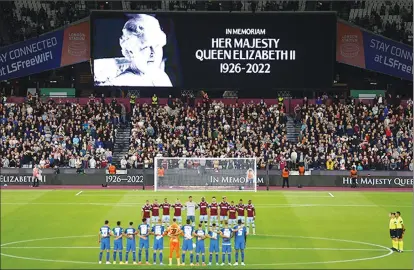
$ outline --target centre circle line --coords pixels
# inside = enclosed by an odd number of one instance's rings
[[[283,235],[278,235],[260,234],[256,236],[274,237],[287,238],[308,239],[330,241],[338,242],[351,243],[370,246],[380,248],[385,251],[388,251],[388,253],[382,255],[371,257],[360,258],[354,259],[341,260],[312,262],[303,262],[281,263],[253,264],[247,264],[253,266],[271,266],[294,265],[318,264],[341,263],[363,261],[379,259],[389,256],[394,253],[390,248],[380,245],[366,242],[350,240],[320,237],[301,236]],[[12,255],[3,253],[0,253],[0,256],[10,257],[12,258],[29,260],[51,262],[73,263],[78,264],[97,264],[94,262],[76,261],[66,260],[62,260],[44,259],[28,257]],[[83,235],[81,236],[72,236],[54,237],[34,239],[17,241],[1,244],[0,247],[3,247],[15,244],[32,242],[41,241],[53,240],[58,239],[64,239],[90,237],[96,237],[96,235]]]

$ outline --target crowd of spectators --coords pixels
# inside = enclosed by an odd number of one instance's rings
[[[7,31],[7,40],[3,34],[0,38],[0,46],[21,41],[50,31],[89,16],[89,9],[111,9],[111,1],[107,2],[91,1],[91,4],[81,4],[80,1],[41,1],[47,5],[47,9],[53,12],[48,13],[43,7],[37,10],[26,7],[20,7],[20,19],[16,14],[16,6],[15,1],[6,1],[1,4],[0,13],[4,25],[3,30]],[[130,10],[182,10],[186,11],[190,10],[233,11],[283,11],[320,10],[319,4],[302,4],[300,7],[300,1],[128,1]],[[372,8],[371,14],[361,17],[352,18],[352,22],[364,28],[398,41],[412,44],[412,29],[406,29],[405,22],[413,22],[413,13],[412,6],[407,7],[399,5],[397,1],[389,1],[382,5],[379,13]],[[349,20],[349,10],[352,8],[363,8],[374,3],[365,1],[340,1],[345,3],[340,10],[336,10],[342,19]],[[385,21],[380,17],[386,13],[392,15],[400,15],[401,21]],[[327,5],[328,9],[335,8],[335,5]]]
[[[355,103],[355,99],[350,99],[345,103],[336,98],[330,102],[318,99],[315,105],[309,105],[305,101],[302,107],[298,105],[295,109],[297,117],[302,123],[299,140],[296,146],[290,149],[291,161],[295,163],[303,163],[306,169],[349,170],[354,166],[358,170],[413,170],[412,154],[413,150],[413,109],[411,99],[406,104],[402,104],[399,98],[392,99],[383,97],[378,97],[373,104]]]
[[[0,107],[0,167],[31,167],[38,164],[42,168],[68,167],[73,168],[105,168],[112,160],[112,153],[116,131],[120,121],[121,106],[115,101],[105,104],[98,100],[93,100],[84,106],[78,104],[49,101],[45,103],[34,97],[28,96],[27,102],[19,104],[8,103],[3,98]]]
[[[394,40],[408,44],[412,46],[413,38],[412,28],[410,29],[406,29],[406,22],[413,22],[413,11],[412,6],[407,7],[403,6],[401,8],[397,1],[393,3],[390,0],[389,3],[383,4],[381,6],[379,13],[373,9],[369,15],[368,14],[362,17],[356,17],[352,22],[363,28],[371,31],[377,34],[385,36]],[[400,15],[400,20],[396,21],[389,21],[388,19],[385,23],[381,17],[387,14],[386,13],[390,16],[396,15]],[[365,8],[365,1],[361,1],[355,4],[354,8]]]
[[[232,105],[225,105],[220,102],[205,100],[193,106],[187,106],[179,100],[175,100],[168,105],[160,107],[156,107],[146,104],[137,104],[134,109],[132,120],[131,142],[128,155],[120,162],[129,167],[140,168],[153,166],[153,160],[155,156],[182,157],[255,157],[260,168],[264,168],[269,157],[282,151],[287,151],[290,145],[286,137],[286,118],[284,104],[268,106],[263,102],[256,104],[252,103]]]

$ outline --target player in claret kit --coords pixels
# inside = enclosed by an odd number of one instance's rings
[[[216,201],[216,198],[214,197],[212,197],[212,202],[209,206],[210,210],[210,227],[211,227],[213,223],[218,223],[218,210],[219,206]]]
[[[201,201],[198,205],[198,206],[200,209],[200,225],[201,223],[204,227],[205,232],[207,235],[208,229],[208,214],[207,210],[209,206],[207,202],[206,203],[204,196],[203,198],[202,196]]]
[[[152,227],[152,230],[151,234],[155,236],[154,239],[153,252],[154,250],[153,257],[153,264],[156,265],[157,253],[157,251],[159,251],[159,255],[160,265],[163,265],[163,241],[164,231],[165,229],[163,225],[162,226],[162,222],[159,218],[156,225]]]
[[[243,203],[243,201],[244,200],[240,199],[239,203],[236,207],[237,211],[237,221],[241,220],[243,225],[245,222],[245,211],[246,207]]]
[[[249,200],[247,206],[246,204],[247,218],[247,231],[249,234],[250,228],[251,225],[253,231],[253,235],[255,235],[255,215],[256,215],[254,206],[253,205],[251,200]]]
[[[186,251],[190,253],[190,266],[193,266],[193,240],[194,228],[191,224],[191,220],[187,218],[186,225],[182,226],[183,236],[183,243],[182,252],[183,250],[182,259],[182,266],[186,265],[185,264]]]
[[[235,204],[234,206],[234,201],[231,201],[231,203],[228,207],[229,216],[228,223],[231,227],[232,226],[236,225],[237,220],[236,215],[237,210]]]
[[[152,205],[151,206],[151,215],[152,213],[151,219],[150,226],[151,228],[151,224],[154,225],[158,223],[159,217],[159,213],[160,205],[158,203],[157,199],[154,199],[154,201]],[[148,220],[149,222],[149,219]]]
[[[170,222],[170,208],[173,206],[168,202],[167,198],[165,198],[163,203],[160,205],[160,209],[161,207],[163,212],[162,219],[163,224],[166,228],[166,226],[169,226]]]
[[[227,201],[227,197],[225,196],[223,196],[222,201],[219,205],[220,209],[220,228],[222,228],[225,221],[227,221],[228,217],[228,207],[229,205]]]
[[[150,200],[146,200],[146,204],[142,207],[142,214],[141,219],[145,219],[144,218],[148,220],[148,221],[150,220],[151,212],[151,205],[149,201]]]
[[[174,218],[178,224],[180,227],[182,223],[182,211],[184,207],[180,202],[180,201],[177,197],[176,203],[172,205],[172,208],[174,208]]]

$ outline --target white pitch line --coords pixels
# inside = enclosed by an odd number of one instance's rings
[[[384,252],[384,249],[362,249],[354,248],[356,249],[350,248],[318,248],[314,247],[306,248],[287,248],[279,247],[281,248],[267,247],[246,247],[250,250],[309,250],[330,251],[376,251],[376,252],[380,251]],[[5,246],[1,248],[3,249],[7,248],[8,249],[98,249],[99,251],[100,246],[93,246],[95,247],[90,246],[76,247],[60,247],[62,246],[55,247],[37,246],[29,247],[31,246],[19,247],[15,247]],[[413,250],[404,250],[407,252],[411,252]],[[170,249],[167,247],[163,248],[166,249]]]
[[[255,206],[259,206],[262,208],[277,208],[300,207],[392,207],[409,208],[413,208],[413,205],[387,205],[365,204],[347,204],[343,205],[339,204],[255,204]],[[137,205],[141,205],[145,202],[118,203],[120,202],[107,202],[103,203],[99,202],[76,202],[72,203],[60,202],[53,202],[43,203],[33,202],[29,203],[25,202],[1,202],[0,205],[25,205],[29,206],[36,205],[51,205],[55,206],[60,205],[82,205],[105,206],[115,206],[136,207]]]
[[[76,196],[80,195],[83,191],[79,191],[75,196]]]
[[[327,193],[332,197],[333,197],[335,196],[331,193]]]

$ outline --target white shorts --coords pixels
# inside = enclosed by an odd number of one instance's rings
[[[181,224],[182,222],[182,217],[180,216],[176,217],[175,215],[174,217],[176,220],[176,222]]]
[[[247,217],[247,224],[251,224],[254,223],[254,218],[252,217]]]
[[[217,222],[218,221],[218,217],[216,216],[210,216],[210,223]]]
[[[229,225],[236,225],[237,222],[236,219],[229,219],[228,222]]]
[[[208,215],[200,215],[200,222],[208,222]]]
[[[162,222],[165,223],[170,223],[170,216],[164,215],[162,217]]]
[[[158,222],[159,218],[159,216],[152,216],[151,219],[151,223],[155,223]]]
[[[229,218],[227,216],[220,216],[220,221],[225,221]]]
[[[238,216],[237,219],[237,221],[240,220],[244,223],[245,223],[245,217],[243,216]]]

